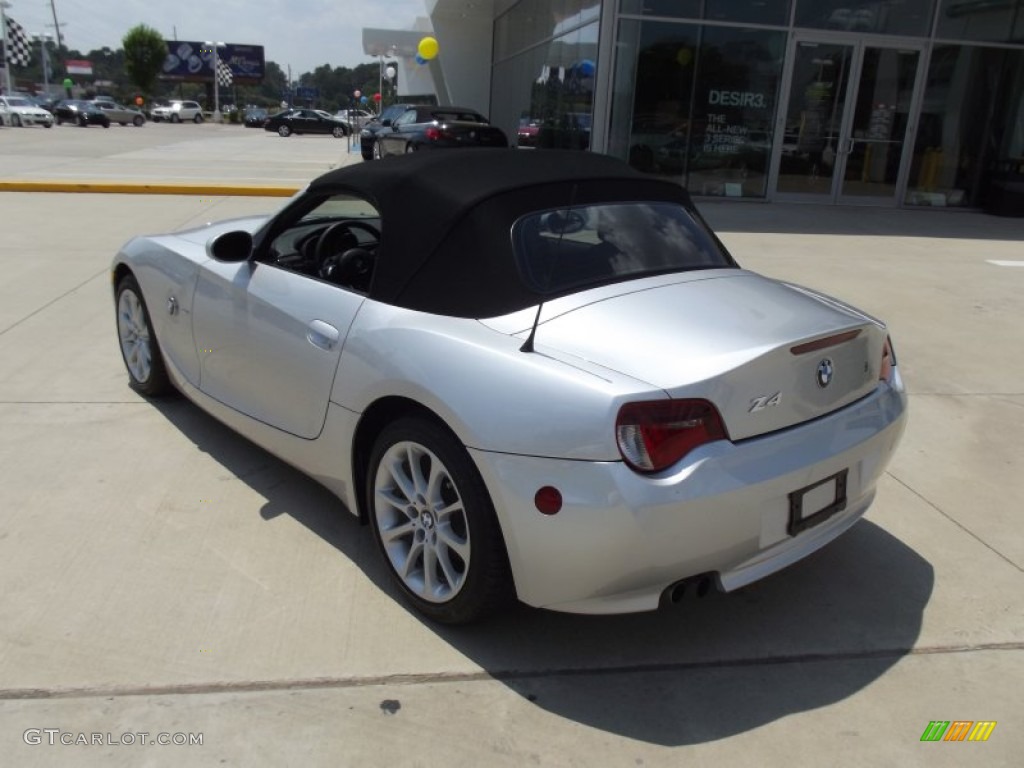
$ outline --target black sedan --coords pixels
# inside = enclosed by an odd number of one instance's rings
[[[246,108],[244,115],[244,124],[246,127],[259,128],[263,127],[269,115],[267,109],[257,108]]]
[[[419,105],[404,103],[397,103],[387,107],[377,116],[365,124],[360,131],[360,143],[361,153],[364,160],[374,160],[374,146],[377,135],[386,129],[390,128],[395,120],[410,110],[414,109]]]
[[[54,109],[54,115],[58,125],[68,122],[77,124],[81,127],[87,127],[91,125],[101,125],[105,128],[109,128],[111,123],[110,118],[97,106],[92,102],[81,100],[66,99],[57,103]]]
[[[305,109],[294,109],[279,113],[267,119],[263,124],[264,130],[277,132],[280,136],[285,137],[295,134],[329,134],[339,138],[349,135],[351,130],[348,124],[321,110]]]
[[[384,127],[378,132],[373,147],[373,153],[376,158],[413,152],[425,149],[486,147],[499,148],[509,147],[508,139],[502,130],[490,124],[486,117],[472,109],[449,106],[420,106],[407,110],[388,127]]]

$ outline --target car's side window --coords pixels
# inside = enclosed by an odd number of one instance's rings
[[[266,261],[275,266],[351,290],[367,293],[372,279],[381,235],[381,221],[379,212],[369,201],[348,193],[338,193],[321,198],[314,206],[296,214],[296,218],[272,239]]]
[[[416,120],[416,110],[411,110],[406,112],[394,121],[394,127],[398,127],[411,124]]]

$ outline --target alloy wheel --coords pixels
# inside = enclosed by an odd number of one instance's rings
[[[381,543],[395,573],[406,588],[416,596],[430,603],[445,603],[457,596],[465,584],[471,561],[471,544],[465,506],[451,473],[435,453],[416,441],[401,441],[390,446],[381,458],[373,483],[373,512]]]
[[[117,319],[118,333],[123,357],[131,375],[137,382],[144,383],[149,380],[152,372],[152,351],[150,339],[150,330],[142,303],[137,294],[130,287],[122,291],[118,300]]]

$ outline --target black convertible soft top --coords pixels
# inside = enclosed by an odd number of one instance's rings
[[[354,192],[373,203],[381,214],[382,235],[369,294],[372,299],[425,312],[466,317],[491,317],[525,308],[553,297],[530,290],[516,266],[511,235],[512,223],[527,213],[598,202],[654,201],[677,202],[696,214],[685,189],[674,183],[645,176],[617,158],[589,152],[568,150],[446,149],[350,165],[328,173],[311,182],[309,192],[316,195],[344,190]]]

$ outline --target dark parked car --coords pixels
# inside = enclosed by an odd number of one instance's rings
[[[294,109],[279,113],[267,119],[263,124],[264,130],[277,132],[280,136],[285,137],[295,134],[329,134],[339,138],[349,135],[351,130],[348,124],[321,110],[305,109]]]
[[[390,128],[394,120],[400,117],[406,112],[419,106],[430,106],[404,103],[390,105],[384,109],[380,115],[364,125],[360,132],[360,143],[361,153],[364,160],[370,160],[374,158],[374,145],[378,134],[385,128]]]
[[[524,117],[520,119],[517,131],[517,145],[520,147],[530,147],[532,148],[537,146],[537,140],[540,130],[540,121],[536,119],[528,117]]]
[[[244,125],[247,127],[260,128],[264,127],[265,122],[269,115],[267,109],[257,108],[246,108],[244,115]]]
[[[451,106],[421,106],[409,109],[393,121],[391,126],[382,128],[377,134],[373,152],[377,158],[428,149],[445,148],[466,148],[481,147],[502,148],[509,147],[508,139],[502,130],[490,124],[485,116],[471,109]]]
[[[54,115],[58,125],[68,122],[74,123],[82,127],[86,127],[90,125],[102,125],[105,129],[110,127],[110,118],[98,107],[93,103],[88,101],[66,99],[57,103],[54,109]]]

